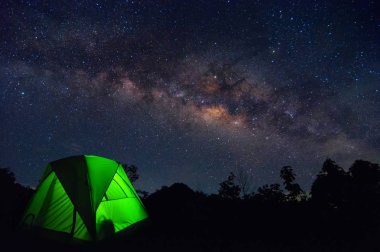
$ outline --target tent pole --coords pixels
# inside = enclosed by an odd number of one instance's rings
[[[73,222],[70,234],[73,239],[74,235],[76,222],[76,211],[77,213],[76,208],[74,205],[73,214]]]

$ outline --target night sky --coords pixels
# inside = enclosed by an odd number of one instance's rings
[[[0,167],[10,167],[21,184],[36,186],[48,162],[68,156],[83,154],[95,154],[139,167],[140,178],[136,187],[151,192],[164,185],[182,181],[197,191],[216,192],[219,183],[225,179],[230,171],[244,170],[251,174],[253,188],[269,183],[279,182],[279,171],[283,165],[292,165],[301,186],[308,190],[326,158],[330,157],[346,169],[358,158],[380,163],[380,6],[378,1],[270,1],[170,1],[0,1]]]

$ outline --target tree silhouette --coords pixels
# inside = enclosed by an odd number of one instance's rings
[[[236,177],[232,171],[229,175],[227,179],[218,185],[220,185],[219,191],[218,189],[219,194],[222,198],[233,199],[238,199],[241,191],[241,188],[237,185],[236,185],[234,181]]]
[[[352,178],[354,183],[363,187],[366,187],[367,190],[378,193],[380,189],[379,187],[380,185],[380,166],[377,164],[372,163],[367,161],[360,160],[356,160],[353,165],[349,168],[349,172]]]
[[[0,185],[2,189],[12,185],[15,184],[16,179],[14,173],[9,170],[9,168],[0,168]]]
[[[280,203],[284,201],[285,197],[284,193],[283,192],[280,187],[280,184],[276,184],[278,183],[275,184],[265,185],[261,187],[258,188],[257,192],[254,197],[260,201],[264,201],[276,203]]]
[[[245,170],[240,166],[238,166],[236,170],[236,179],[237,183],[241,190],[241,195],[243,198],[247,198],[250,190],[251,188],[251,175]]]
[[[283,183],[285,188],[288,192],[287,196],[286,197],[288,201],[293,201],[305,199],[305,194],[304,192],[299,185],[299,184],[294,182],[296,176],[291,166],[285,166],[281,169],[280,173],[280,177],[283,179]]]
[[[365,212],[368,214],[376,212],[377,213],[380,209],[380,166],[376,164],[366,161],[358,160],[349,168],[349,172],[351,176],[351,189],[350,200],[353,207],[360,210],[361,212]]]
[[[149,194],[150,193],[144,190],[142,190],[136,189],[137,194],[138,194],[141,199],[145,199],[148,198]]]
[[[139,174],[137,172],[138,168],[134,165],[132,165],[122,164],[122,166],[128,177],[132,184],[139,179]]]
[[[14,173],[10,169],[6,168],[0,168],[0,196],[3,202],[2,206],[0,209],[0,226],[2,227],[11,226],[18,222],[23,212],[25,207],[31,196],[34,190],[16,183],[16,179]],[[0,230],[0,237],[1,235],[1,231],[6,230]]]
[[[333,208],[339,208],[343,206],[347,201],[350,178],[348,174],[339,166],[331,159],[327,159],[324,163],[321,171],[312,185],[311,192],[313,201],[326,206]]]

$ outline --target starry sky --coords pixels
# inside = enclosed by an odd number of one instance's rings
[[[26,185],[36,186],[48,162],[68,156],[83,154],[95,154],[138,166],[140,175],[136,187],[151,192],[164,185],[182,181],[197,191],[216,192],[219,183],[225,179],[230,171],[242,170],[251,175],[253,189],[268,183],[279,182],[279,169],[285,165],[292,165],[301,186],[308,190],[326,158],[330,157],[346,169],[358,158],[380,163],[380,6],[378,1],[324,1],[320,0],[260,1],[213,1],[152,0],[138,1],[25,1],[0,1],[0,166],[11,168],[20,182]]]

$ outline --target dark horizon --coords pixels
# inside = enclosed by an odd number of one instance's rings
[[[273,174],[278,178],[271,181],[265,183],[259,184],[255,184],[253,178],[250,173],[242,169],[238,170],[230,170],[223,179],[217,182],[216,190],[212,191],[204,191],[198,188],[194,188],[183,181],[175,181],[171,183],[167,184],[163,184],[151,191],[139,186],[144,177],[141,178],[141,170],[134,164],[124,164],[116,160],[119,163],[125,167],[126,171],[128,170],[127,166],[131,165],[137,167],[136,171],[137,177],[136,181],[133,181],[135,186],[137,190],[150,194],[155,193],[163,189],[163,188],[170,187],[176,184],[184,184],[188,187],[195,192],[203,193],[206,195],[213,195],[218,194],[218,187],[220,190],[220,184],[229,177],[232,172],[236,177],[240,171],[242,177],[243,175],[248,185],[249,183],[249,189],[248,194],[255,194],[259,188],[261,188],[264,186],[272,184],[279,184],[281,190],[284,190],[285,188],[281,181],[281,170],[285,167],[291,167],[292,170],[296,170],[291,166],[284,165],[278,169],[277,174]],[[305,187],[301,184],[300,188],[304,191],[306,197],[310,197],[311,195],[312,184],[309,185],[309,187]],[[33,186],[20,182],[16,175],[15,178],[15,182],[20,184],[21,186],[35,190],[39,183]],[[357,158],[348,168],[342,167],[338,164],[337,165],[342,168],[345,172],[349,173],[350,168],[358,161],[363,161]],[[323,164],[328,160],[332,159],[328,158],[323,161],[321,166],[319,170],[314,177],[314,181],[321,173],[321,169],[323,169]],[[294,173],[297,185],[299,181],[298,174]],[[13,169],[9,167],[2,167],[8,169],[13,173]],[[375,163],[370,160],[363,160],[366,162]],[[45,170],[44,169],[39,180],[40,180]],[[81,156],[80,154],[75,156]],[[239,184],[238,182],[235,183]]]

